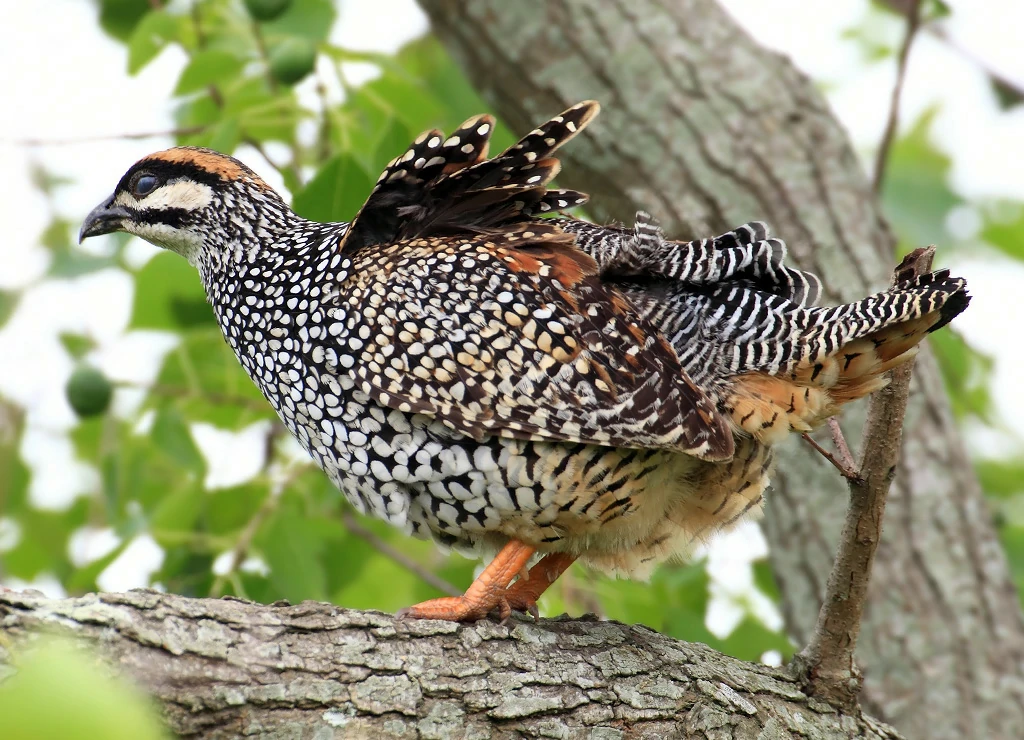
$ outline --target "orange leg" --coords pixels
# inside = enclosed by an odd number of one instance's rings
[[[576,556],[565,553],[552,553],[547,555],[531,569],[525,578],[521,577],[506,591],[505,596],[508,606],[512,610],[529,612],[535,619],[539,617],[536,602],[540,595],[575,561]]]
[[[476,621],[484,618],[496,607],[502,620],[506,619],[511,611],[506,595],[507,586],[526,566],[534,552],[533,548],[513,539],[504,547],[471,585],[463,596],[437,598],[400,610],[396,616],[423,619],[439,619],[453,621]]]

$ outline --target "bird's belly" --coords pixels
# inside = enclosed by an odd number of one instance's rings
[[[381,407],[356,388],[350,378],[307,365],[294,355],[288,358],[295,373],[275,373],[273,382],[243,362],[293,435],[355,507],[413,533],[462,550],[493,549],[515,538],[544,552],[569,551],[602,572],[644,577],[657,562],[686,553],[692,546],[757,504],[766,482],[771,452],[764,446],[739,447],[735,460],[714,465],[680,453],[648,449],[621,449],[589,445],[490,437],[479,441],[458,433],[432,417]]]
[[[591,445],[509,439],[495,436],[478,441],[458,433],[429,417],[383,408],[354,391],[341,412],[327,415],[298,402],[294,414],[281,416],[302,445],[355,507],[420,535],[430,536],[445,544],[473,549],[516,538],[543,551],[567,550],[579,553],[595,550],[617,550],[642,540],[665,516],[673,500],[689,493],[689,471],[699,464],[695,458],[659,450],[610,448]]]

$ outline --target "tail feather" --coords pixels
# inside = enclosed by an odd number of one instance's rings
[[[719,236],[687,242],[680,242],[666,239],[658,222],[645,212],[639,211],[631,232],[621,228],[598,226],[579,221],[565,220],[558,223],[565,230],[577,234],[578,245],[598,262],[604,281],[657,280],[684,283],[690,286],[713,287],[725,284],[757,290],[781,297],[800,305],[813,305],[820,295],[821,287],[818,277],[786,265],[787,246],[781,240],[769,237],[768,227],[763,222],[751,222]]]
[[[791,431],[805,432],[836,413],[842,405],[872,393],[888,384],[886,372],[913,359],[927,334],[947,324],[968,306],[970,299],[964,279],[950,277],[948,270],[942,270],[902,281],[886,291],[840,307],[800,309],[791,312],[787,338],[767,340],[775,345],[774,357],[787,356],[787,361],[776,367],[745,367],[733,380],[723,408],[736,427],[764,442],[776,441]]]

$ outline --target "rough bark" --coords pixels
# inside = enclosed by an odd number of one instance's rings
[[[468,626],[432,621],[402,621],[383,613],[348,610],[321,603],[267,606],[234,599],[191,599],[144,590],[52,601],[38,593],[0,592],[0,675],[13,653],[43,632],[55,631],[94,643],[114,668],[132,678],[160,702],[170,729],[183,737],[220,738],[256,735],[266,738],[411,738],[422,739],[585,738],[594,740],[696,738],[897,738],[895,731],[857,712],[848,714],[804,695],[798,683],[782,669],[740,662],[700,645],[675,641],[643,627],[591,620],[546,620],[502,626],[487,621]]]
[[[894,240],[846,136],[813,84],[786,59],[759,46],[711,0],[551,0],[547,2],[421,0],[436,32],[498,114],[516,131],[525,132],[549,115],[585,97],[602,101],[603,115],[564,152],[560,183],[592,193],[591,212],[597,219],[630,222],[639,207],[656,214],[670,234],[681,237],[707,236],[752,219],[766,220],[786,239],[795,262],[823,277],[828,301],[848,301],[883,287],[894,261]],[[926,352],[919,362],[908,412],[903,460],[890,495],[885,532],[875,565],[858,655],[866,677],[863,699],[871,711],[913,737],[1024,737],[1024,627],[1006,563],[978,485],[956,429],[934,359]],[[844,482],[827,463],[801,445],[787,447],[768,502],[765,526],[789,632],[798,644],[805,644],[814,628],[847,502]],[[842,420],[850,440],[859,439],[863,406],[851,409]]]

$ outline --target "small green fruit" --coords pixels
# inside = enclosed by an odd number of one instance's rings
[[[316,49],[312,42],[300,37],[288,37],[275,44],[271,49],[268,56],[269,68],[275,80],[287,85],[293,85],[309,75],[314,69],[316,61]]]
[[[66,387],[66,396],[72,408],[79,417],[86,418],[104,413],[108,407],[112,396],[113,388],[108,379],[98,370],[89,366],[80,366],[73,373]]]
[[[246,7],[250,15],[257,21],[270,21],[275,19],[284,13],[292,5],[292,0],[245,0]]]

